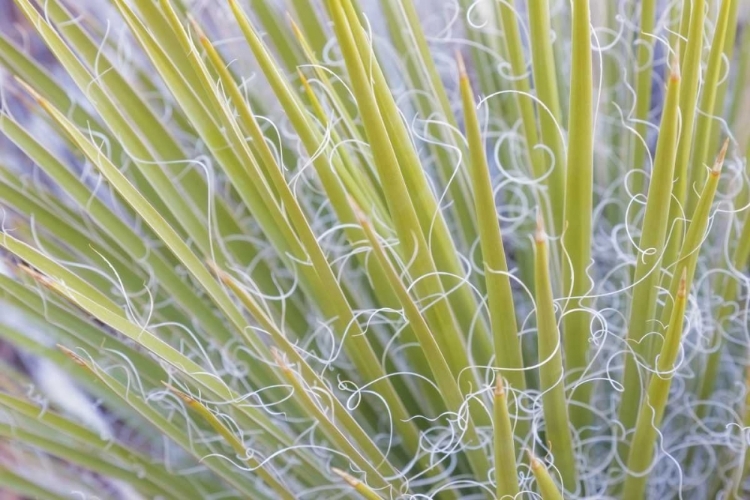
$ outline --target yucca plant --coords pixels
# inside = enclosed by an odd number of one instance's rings
[[[750,345],[750,172],[747,167],[750,54],[750,27],[742,22],[745,0],[358,0],[95,0],[14,0],[0,34],[1,97],[0,200],[3,204],[1,297],[0,490],[25,498],[222,499],[368,499],[749,498],[750,492],[748,349]]]

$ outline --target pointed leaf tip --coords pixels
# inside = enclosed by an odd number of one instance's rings
[[[546,241],[546,234],[544,226],[544,222],[543,217],[540,210],[537,211],[536,221],[535,242],[540,245]]]
[[[349,204],[353,211],[355,216],[360,224],[360,225],[365,226],[365,225],[370,226],[369,222],[366,216],[357,202],[349,193],[346,194]]]
[[[525,451],[527,455],[530,466],[532,470],[537,471],[544,467],[543,466],[542,462],[538,459],[530,449],[526,448]]]
[[[82,357],[70,349],[61,344],[56,344],[57,348],[74,362],[78,365],[84,367],[88,367],[88,366]]]
[[[456,50],[455,54],[456,56],[456,60],[458,67],[459,75],[460,79],[467,79],[468,77],[464,59],[462,54],[460,50]]]
[[[675,82],[681,80],[681,74],[679,48],[679,44],[675,49],[673,54],[671,63],[670,68],[670,79]]]
[[[286,17],[289,24],[292,30],[293,34],[298,41],[304,40],[303,34],[299,26],[294,19],[292,15],[289,11],[286,11]]]
[[[21,87],[23,89],[35,100],[41,104],[43,101],[43,99],[39,93],[24,80],[20,76],[14,75],[15,80]]]
[[[211,43],[203,30],[200,26],[196,19],[189,13],[187,13],[187,20],[190,25],[197,35],[201,45],[205,46]]]
[[[220,276],[223,272],[214,261],[210,259],[206,259],[205,262],[206,266],[213,272],[218,276]]]
[[[296,70],[301,82],[306,89],[306,90],[310,88],[310,84],[309,81],[305,75],[303,70],[302,67],[297,66]]]
[[[723,166],[727,151],[728,151],[729,141],[728,137],[724,142],[720,151],[718,154],[711,172],[713,176],[714,175],[719,175]]]
[[[38,271],[31,266],[27,264],[22,262],[17,265],[17,269],[24,273],[33,279],[33,280],[42,285],[49,288],[54,288],[55,283],[53,279]]]
[[[283,371],[288,372],[292,370],[290,366],[285,359],[282,352],[276,347],[272,346],[270,350],[275,362]]]
[[[505,387],[505,382],[500,374],[499,375],[498,373],[495,387],[494,394],[497,397],[501,397],[505,396],[506,392]]]
[[[355,488],[359,485],[360,481],[346,472],[340,469],[334,467],[330,469],[332,472],[342,478],[346,483]]]
[[[205,263],[209,270],[223,283],[229,286],[233,285],[232,284],[232,277],[226,272],[219,267],[213,260],[207,259]]]
[[[166,389],[179,398],[187,405],[192,405],[196,404],[196,400],[192,397],[186,393],[176,388],[165,381],[160,382],[165,386]]]
[[[682,271],[680,280],[678,288],[678,292],[677,295],[679,299],[685,299],[687,292],[687,267],[684,267]]]

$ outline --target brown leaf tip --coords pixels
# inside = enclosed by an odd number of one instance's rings
[[[455,54],[456,56],[456,60],[460,79],[467,79],[468,76],[464,59],[462,54],[460,50],[456,50]]]
[[[679,44],[675,49],[673,54],[671,63],[670,68],[670,80],[673,82],[678,82],[681,78],[680,58],[679,49]]]
[[[679,299],[685,299],[687,292],[687,268],[685,267],[682,271],[678,288],[678,292],[677,295]]]
[[[288,10],[286,13],[287,20],[292,30],[294,36],[299,40],[303,40],[303,34],[299,26],[294,19],[291,13]]]
[[[189,405],[197,403],[195,399],[186,393],[178,389],[164,381],[161,383],[172,393],[181,399],[185,403]]]
[[[505,387],[505,383],[502,376],[499,373],[496,378],[496,383],[494,393],[495,397],[496,397],[500,398],[505,396],[506,392]]]
[[[546,234],[544,226],[544,222],[542,214],[539,209],[537,212],[536,222],[535,241],[538,244],[542,244],[546,242]]]
[[[37,282],[42,285],[49,288],[54,288],[55,281],[51,278],[38,271],[31,266],[25,263],[19,263],[17,266],[18,269],[29,276]]]
[[[351,195],[347,193],[347,199],[349,204],[352,209],[357,220],[361,225],[369,225],[369,222],[366,216],[357,202]]]
[[[532,471],[536,472],[543,469],[543,465],[541,461],[535,456],[531,450],[526,449],[526,451],[530,465]]]
[[[711,172],[712,175],[719,175],[723,166],[728,149],[729,145],[729,138],[726,138],[718,154]]]
[[[360,483],[360,481],[351,475],[344,471],[340,469],[334,467],[330,469],[332,472],[340,477],[352,487],[356,488]]]
[[[220,281],[226,283],[232,278],[228,274],[219,267],[217,263],[210,259],[206,259],[205,262],[208,269],[218,277]]]
[[[43,99],[39,93],[29,84],[24,80],[18,76],[13,76],[18,85],[20,85],[33,99],[43,105]]]
[[[283,371],[287,372],[291,371],[290,366],[284,357],[283,353],[275,347],[271,347],[271,353],[276,363]]]
[[[74,362],[80,366],[84,367],[88,367],[88,366],[82,357],[70,349],[60,344],[57,344],[57,348],[62,352]]]

